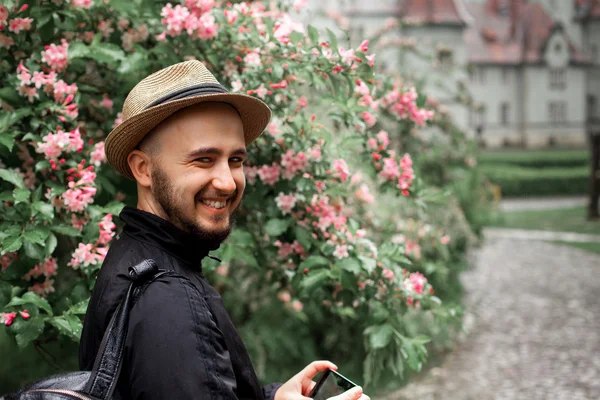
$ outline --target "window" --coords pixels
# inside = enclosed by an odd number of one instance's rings
[[[501,124],[505,126],[509,125],[510,121],[510,106],[508,102],[503,102],[500,106],[500,117],[499,119]]]
[[[552,125],[564,124],[567,120],[566,113],[566,103],[562,101],[558,102],[549,102],[548,105],[549,120]]]
[[[587,118],[590,119],[595,119],[597,116],[597,98],[593,95],[588,95],[587,100],[587,108],[588,106],[587,114]]]
[[[550,89],[557,89],[564,90],[566,87],[566,70],[561,68],[562,69],[550,69]]]
[[[476,127],[481,127],[485,125],[486,119],[486,110],[482,108],[476,110],[472,110],[471,115],[471,126]]]
[[[484,68],[480,67],[479,67],[475,69],[475,79],[478,83],[485,84],[486,80],[486,72]]]

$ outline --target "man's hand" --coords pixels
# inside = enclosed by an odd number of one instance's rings
[[[274,400],[309,400],[308,396],[316,384],[312,379],[320,372],[328,369],[337,370],[337,366],[328,361],[314,361],[280,387],[275,394]],[[362,388],[356,387],[330,399],[331,400],[370,400],[370,398],[362,393]]]

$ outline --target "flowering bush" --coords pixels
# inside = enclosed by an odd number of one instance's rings
[[[297,23],[289,13],[303,3],[221,3],[210,0],[187,0],[179,4],[143,0],[136,2],[73,0],[22,4],[6,1],[0,7],[0,70],[5,83],[0,91],[0,148],[2,163],[0,170],[0,241],[1,245],[0,320],[21,348],[62,335],[78,340],[89,294],[118,224],[115,218],[125,202],[134,205],[134,186],[105,165],[103,138],[122,120],[118,112],[128,92],[138,80],[160,68],[186,59],[199,58],[231,90],[259,97],[271,106],[274,116],[265,133],[250,148],[245,172],[249,186],[231,238],[215,253],[223,262],[206,261],[205,268],[221,292],[251,351],[260,375],[284,378],[310,358],[325,357],[354,366],[362,363],[366,384],[388,369],[401,376],[406,366],[419,371],[426,359],[427,333],[441,330],[457,313],[454,302],[444,306],[434,292],[440,269],[450,270],[465,246],[452,247],[453,243],[469,243],[469,225],[453,238],[449,233],[458,223],[425,212],[430,200],[452,201],[420,175],[418,154],[406,151],[434,148],[413,134],[422,126],[441,123],[434,106],[426,106],[426,97],[399,79],[376,72],[376,57],[366,39],[357,48],[343,48],[332,31],[324,39],[315,28]],[[451,209],[464,222],[460,206]],[[282,360],[281,351],[291,354]]]

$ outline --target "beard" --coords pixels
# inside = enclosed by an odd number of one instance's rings
[[[204,227],[194,219],[187,217],[182,210],[183,208],[181,203],[176,200],[181,197],[176,194],[170,181],[167,176],[161,168],[154,168],[151,177],[152,183],[151,190],[154,197],[162,208],[166,215],[169,222],[185,232],[193,235],[200,239],[209,249],[213,250],[217,249],[220,245],[230,234],[235,221],[232,213],[229,217],[229,223],[224,229],[209,230]],[[218,219],[228,218],[225,216],[212,217]],[[237,192],[231,197],[236,198]]]

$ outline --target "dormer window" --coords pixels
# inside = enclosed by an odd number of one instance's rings
[[[566,87],[566,70],[563,68],[554,68],[549,70],[549,86],[551,90],[564,90]]]

